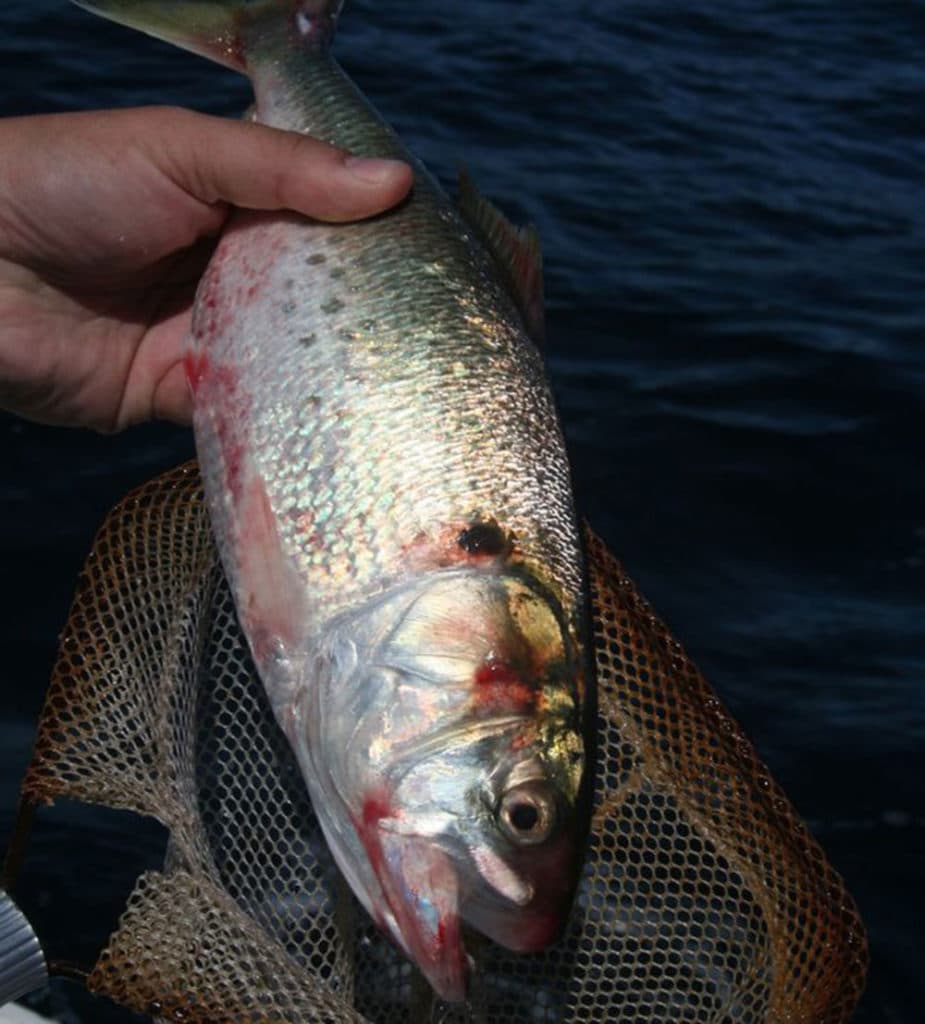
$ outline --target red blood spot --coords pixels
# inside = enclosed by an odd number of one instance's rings
[[[431,856],[419,847],[431,841],[418,837],[401,837],[399,848],[393,848],[393,855],[387,862],[383,848],[383,832],[379,827],[383,821],[402,816],[383,788],[366,794],[360,815],[354,816],[354,826],[365,849],[371,867],[380,885],[379,895],[391,914],[406,951],[423,966],[430,964],[434,973],[427,974],[457,1000],[464,998],[467,967],[463,947],[460,922],[455,910],[455,877],[445,854],[436,849]],[[422,895],[434,901],[439,911],[442,901],[446,903],[433,931],[427,919],[420,916],[414,904]],[[379,924],[392,938],[396,938],[385,925],[385,913],[377,914]],[[374,898],[373,913],[379,900]]]
[[[475,682],[480,686],[496,686],[500,684],[515,684],[519,682],[519,676],[511,666],[505,662],[496,660],[489,660],[481,665],[475,674]]]
[[[183,362],[186,378],[191,390],[194,395],[198,392],[200,386],[208,371],[209,363],[207,355],[204,353],[199,354],[188,352],[184,357]]]
[[[382,820],[393,816],[394,812],[387,798],[383,793],[369,796],[364,800],[362,816],[364,827],[375,826]]]
[[[363,803],[361,819],[354,819],[354,826],[366,852],[371,868],[382,886],[382,891],[387,903],[394,913],[384,872],[384,856],[378,826],[381,821],[394,815],[384,791],[367,796]],[[388,931],[383,917],[377,913],[377,923],[383,931]]]
[[[240,492],[242,447],[239,443],[228,441],[226,430],[221,430],[220,434],[222,441],[222,449],[224,457],[227,483],[230,491],[236,495]]]
[[[367,795],[363,803],[361,820],[353,822],[365,849],[371,865],[376,875],[382,880],[382,869],[384,858],[378,827],[381,821],[393,817],[395,813],[386,793],[382,790]]]
[[[491,712],[500,711],[525,714],[534,711],[536,703],[536,690],[523,680],[521,673],[507,662],[492,659],[483,663],[476,671],[474,678],[474,701],[476,709],[483,712]]]

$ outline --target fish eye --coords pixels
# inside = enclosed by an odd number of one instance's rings
[[[554,793],[547,787],[534,782],[514,786],[502,796],[497,813],[497,820],[502,831],[509,840],[518,845],[534,845],[544,842],[551,836],[556,824],[556,801]]]

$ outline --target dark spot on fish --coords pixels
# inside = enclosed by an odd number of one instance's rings
[[[330,271],[330,277],[334,279],[339,279],[345,277],[345,269],[339,266],[337,267],[333,267]]]
[[[286,301],[282,306],[282,311],[286,316],[291,315],[295,312],[297,307],[294,301]]]
[[[306,262],[311,265],[319,265],[326,262],[327,258],[324,254],[319,252],[313,254],[307,258]]]
[[[474,524],[460,533],[457,537],[457,545],[472,556],[495,557],[507,554],[511,545],[498,524],[492,521]]]
[[[343,301],[336,297],[331,297],[320,306],[322,312],[329,315],[337,313],[345,307]]]
[[[293,288],[295,283],[293,279],[289,278],[284,283],[284,287],[288,289]]]
[[[303,336],[298,339],[298,344],[304,347],[308,348],[314,345],[317,340],[317,336],[315,332],[310,333],[310,334]]]

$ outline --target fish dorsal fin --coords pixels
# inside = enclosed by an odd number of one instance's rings
[[[535,343],[541,344],[545,337],[542,255],[538,232],[533,224],[522,227],[515,226],[488,200],[480,193],[466,170],[461,168],[459,175],[459,206],[461,214],[476,232],[498,265],[510,293],[521,313],[528,333]]]

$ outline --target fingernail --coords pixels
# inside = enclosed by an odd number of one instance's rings
[[[396,169],[406,166],[403,161],[393,159],[371,158],[348,156],[343,164],[351,175],[366,184],[378,185],[384,183],[395,176]]]

